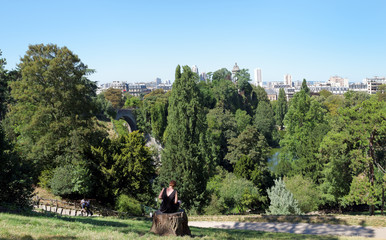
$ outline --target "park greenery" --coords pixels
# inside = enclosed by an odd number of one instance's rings
[[[52,44],[31,45],[15,70],[5,70],[6,59],[0,59],[0,182],[0,205],[13,205],[29,207],[33,186],[38,185],[61,197],[79,199],[85,196],[96,199],[106,206],[139,215],[141,205],[158,208],[155,198],[171,179],[176,180],[182,207],[191,213],[204,214],[244,213],[248,211],[272,214],[300,214],[319,210],[340,211],[368,208],[372,216],[377,209],[384,209],[386,181],[386,101],[385,85],[376,95],[350,91],[342,95],[334,95],[327,91],[312,95],[305,79],[300,90],[287,102],[284,89],[280,89],[277,101],[270,101],[263,87],[251,85],[249,71],[243,68],[232,78],[232,73],[225,68],[209,73],[207,81],[200,81],[199,76],[187,66],[177,66],[172,91],[156,90],[144,96],[135,97],[112,88],[96,96],[96,84],[87,78],[93,72],[70,49]],[[115,119],[117,110],[130,107],[135,113],[138,130],[130,132],[124,119]],[[159,153],[146,145],[146,136],[152,136],[162,148]],[[268,163],[273,149],[279,149],[279,161],[272,164]],[[110,134],[106,122],[112,123],[115,134]]]

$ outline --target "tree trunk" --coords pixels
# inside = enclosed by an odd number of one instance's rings
[[[152,226],[150,230],[150,231],[158,235],[164,236],[168,235],[181,236],[187,235],[191,235],[191,232],[188,225],[188,219],[186,213],[181,211],[182,212],[170,213],[162,213],[158,211],[154,213]]]

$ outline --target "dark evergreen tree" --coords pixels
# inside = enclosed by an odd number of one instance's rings
[[[303,79],[302,86],[301,85],[301,90],[304,90],[306,94],[310,95],[310,90],[307,85],[306,79]]]
[[[168,112],[168,125],[165,132],[165,147],[162,154],[159,182],[161,184],[167,183],[171,180],[176,180],[179,193],[179,198],[183,201],[183,208],[190,209],[194,207],[199,208],[203,206],[202,204],[205,199],[205,194],[206,184],[212,171],[214,166],[209,160],[205,134],[206,132],[205,113],[203,109],[199,90],[196,84],[197,75],[192,73],[191,69],[187,66],[183,66],[183,73],[180,72],[180,66],[177,66],[176,73],[176,77],[169,103]]]
[[[275,109],[275,117],[276,123],[282,130],[283,126],[283,122],[285,115],[287,112],[287,102],[285,92],[283,88],[282,87],[279,91],[279,95]]]

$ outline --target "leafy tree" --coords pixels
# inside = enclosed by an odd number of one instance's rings
[[[298,205],[301,211],[306,213],[309,212],[318,210],[319,205],[323,203],[321,202],[322,197],[317,185],[312,182],[312,180],[304,178],[300,175],[296,175],[289,178],[284,178],[285,186],[293,195],[296,200],[298,201]]]
[[[223,69],[220,69],[214,72],[212,76],[212,82],[214,82],[222,80],[231,80],[232,73],[228,70],[225,68],[221,68]]]
[[[309,178],[316,183],[319,184],[322,176],[323,162],[318,158],[319,148],[321,142],[323,138],[329,130],[329,126],[325,117],[325,111],[319,102],[311,98],[303,89],[300,92],[296,93],[291,101],[289,109],[284,120],[284,124],[286,127],[286,133],[284,137],[280,142],[282,148],[278,168],[281,174],[289,176],[300,174]],[[289,167],[289,170],[282,167]]]
[[[14,148],[14,147],[6,137],[3,131],[2,126],[0,121],[0,166],[1,164],[0,173],[0,205],[4,206],[7,205],[17,205],[17,207],[28,207],[31,205],[30,200],[33,191],[32,184],[32,179],[29,173],[30,173],[31,166],[18,155]]]
[[[168,111],[168,124],[165,133],[165,147],[162,153],[162,165],[160,171],[159,182],[163,183],[168,182],[172,179],[176,180],[178,184],[179,196],[187,209],[195,207],[200,207],[205,199],[205,188],[214,166],[209,157],[207,146],[205,132],[206,134],[205,113],[202,107],[200,93],[196,83],[197,77],[188,66],[184,66],[181,74],[179,65],[176,70],[176,78],[173,85],[173,90],[170,97]]]
[[[380,101],[386,101],[386,84],[382,84],[384,85],[379,86],[377,93],[378,99]]]
[[[287,108],[287,102],[285,93],[284,89],[281,88],[279,91],[279,94],[277,102],[275,109],[275,117],[276,123],[279,127],[280,125],[280,129],[283,129],[283,121],[288,109]]]
[[[99,141],[96,131],[89,131],[95,128],[92,117],[93,103],[92,99],[95,95],[96,84],[85,77],[90,71],[80,60],[77,55],[73,54],[68,48],[50,44],[42,45],[31,45],[25,56],[21,58],[20,66],[21,78],[11,83],[11,94],[16,103],[10,107],[8,125],[14,131],[17,148],[25,158],[35,163],[38,170],[47,169],[52,169],[59,165],[72,163],[83,159],[90,143]]]
[[[112,105],[115,109],[118,109],[122,107],[125,103],[122,93],[122,92],[120,89],[110,88],[103,92],[103,94],[106,100],[110,101]]]
[[[275,130],[275,125],[274,114],[270,103],[265,101],[261,101],[263,102],[260,102],[256,110],[255,118],[254,120],[254,124],[260,132],[264,135],[267,140],[268,143],[272,146],[274,145],[273,140],[273,133],[276,129]]]
[[[338,109],[343,106],[344,106],[345,99],[341,96],[337,95],[329,95],[331,96],[327,97],[323,103],[323,105],[327,108],[330,115],[335,116],[338,114]]]
[[[306,79],[303,79],[302,86],[301,85],[301,90],[304,90],[307,95],[310,95],[310,90],[307,85]]]
[[[361,103],[366,100],[370,99],[370,94],[369,94],[366,92],[365,92],[347,91],[344,95],[345,100],[344,102],[344,106],[347,107],[352,107],[357,105]]]
[[[267,190],[268,196],[270,200],[270,204],[269,208],[266,212],[267,214],[274,215],[288,215],[301,214],[301,211],[298,205],[298,201],[294,198],[292,193],[288,190],[287,190],[284,182],[282,179],[274,180],[275,184],[272,188],[271,188]]]
[[[326,179],[324,183],[324,189],[336,199],[342,201],[342,198],[347,195],[346,199],[346,204],[353,203],[364,203],[370,205],[370,214],[374,215],[374,207],[380,197],[377,193],[377,189],[376,172],[382,170],[386,164],[384,156],[386,129],[386,103],[383,101],[378,101],[375,96],[353,107],[341,108],[339,114],[334,123],[332,131],[328,134],[324,140],[320,150],[322,158],[328,161],[325,171]],[[367,198],[359,197],[361,202],[357,201],[359,195],[364,192],[358,189],[366,189]],[[336,183],[343,183],[342,186],[336,185]],[[340,171],[345,168],[345,171]]]
[[[216,82],[213,83],[213,94],[216,100],[216,105],[223,108],[227,109],[234,113],[238,109],[240,108],[241,102],[239,96],[238,91],[235,85],[235,84],[228,80],[221,79]]]
[[[208,142],[210,144],[212,156],[215,162],[229,171],[233,170],[230,162],[223,158],[228,152],[228,143],[229,139],[236,137],[239,133],[238,129],[242,128],[241,127],[242,123],[240,123],[240,128],[238,125],[234,115],[228,110],[224,109],[220,107],[215,108],[210,110],[209,111],[206,117],[208,126],[207,132]],[[248,114],[244,117],[240,117],[240,119],[248,120],[247,119]],[[241,112],[240,115],[244,115]]]
[[[248,69],[242,69],[238,72],[237,72],[235,76],[237,80],[237,85],[240,92],[243,92],[244,95],[249,96],[251,93],[252,92],[252,88],[249,82],[250,80],[251,82],[249,71],[248,73]]]
[[[139,106],[141,100],[138,97],[127,94],[126,96],[126,100],[124,106],[124,107],[129,108],[133,108]]]
[[[263,189],[271,185],[270,180],[270,176],[267,165],[267,159],[269,152],[269,148],[267,143],[263,135],[254,127],[248,126],[237,138],[233,138],[229,140],[229,145],[228,147],[229,151],[225,158],[235,165],[234,172],[237,176],[242,177],[253,182],[259,189]]]
[[[333,95],[332,92],[331,92],[327,90],[323,89],[319,92],[320,96],[321,96],[325,98],[327,98],[332,95]]]
[[[94,105],[94,114],[98,117],[104,117],[109,119],[110,118],[115,118],[116,116],[116,111],[112,105],[110,101],[106,100],[103,94],[99,94],[93,99]]]
[[[235,114],[235,119],[237,124],[237,128],[239,133],[243,132],[248,125],[250,125],[251,121],[251,116],[247,114],[247,112],[240,109],[237,109],[236,113]]]

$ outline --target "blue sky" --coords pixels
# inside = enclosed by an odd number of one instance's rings
[[[216,1],[212,0],[200,1],[80,1],[56,1],[22,0],[8,1],[2,0],[0,4],[0,20],[2,24],[0,36],[0,48],[8,63],[6,69],[14,69],[30,44],[47,43],[54,43],[60,46],[66,46],[81,58],[84,63],[98,72],[89,78],[102,84],[113,80],[130,82],[151,81],[158,77],[164,80],[174,80],[174,72],[177,65],[197,65],[200,72],[215,71],[224,67],[231,70],[236,61],[241,68],[248,68],[253,79],[253,68],[261,68],[263,81],[282,81],[284,74],[292,74],[293,80],[326,81],[330,76],[337,75],[348,78],[350,82],[357,82],[367,77],[378,76],[386,76],[386,1],[306,0],[262,0]]]

